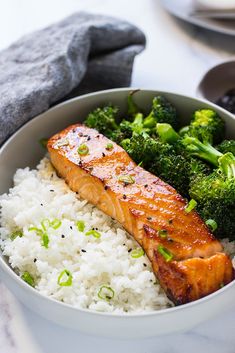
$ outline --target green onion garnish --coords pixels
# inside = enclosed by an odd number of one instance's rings
[[[216,221],[213,220],[213,219],[209,219],[205,222],[208,227],[211,228],[212,232],[214,232],[217,228],[218,227]]]
[[[134,178],[130,175],[128,174],[124,175],[121,175],[118,177],[118,181],[123,182],[125,184],[134,184],[135,182]]]
[[[64,269],[60,274],[57,281],[58,285],[63,286],[71,286],[72,284],[72,278],[73,280],[71,272],[66,269]],[[63,279],[64,277],[64,281]]]
[[[36,235],[41,236],[43,235],[43,230],[39,229],[41,228],[33,227],[31,227],[27,230],[31,231],[35,231],[36,233]]]
[[[95,230],[91,230],[85,233],[86,237],[87,236],[93,235],[92,236],[96,238],[100,238],[101,236],[101,234]]]
[[[188,213],[189,213],[197,206],[197,202],[193,199],[191,199],[188,204],[185,208],[185,212]]]
[[[31,227],[27,230],[31,231],[35,231],[37,236],[40,236],[42,241],[42,246],[45,246],[43,247],[48,248],[49,240],[49,238],[46,232],[39,228],[33,227]]]
[[[143,161],[142,161],[136,166],[141,166],[143,163]]]
[[[83,155],[87,155],[89,151],[89,149],[87,145],[86,144],[82,144],[78,147],[78,151],[77,149],[78,154]]]
[[[98,297],[103,300],[108,301],[109,301],[114,298],[115,293],[113,289],[109,286],[104,285],[102,286],[101,286],[98,292]]]
[[[162,229],[158,231],[158,235],[162,238],[166,238],[168,235],[168,234],[167,230],[163,229]]]
[[[18,230],[14,231],[12,234],[11,232],[10,238],[12,241],[18,237],[22,237],[23,236],[23,232],[21,230]]]
[[[109,143],[106,145],[106,149],[109,150],[113,149],[113,144],[112,143]]]
[[[131,257],[134,258],[138,258],[144,255],[144,250],[141,248],[136,248],[138,249],[133,249],[131,252]]]
[[[84,221],[80,221],[82,220],[76,222],[76,224],[77,228],[79,232],[83,232],[85,228],[85,224]]]
[[[50,220],[48,219],[44,219],[41,223],[41,225],[44,231],[48,230],[46,229],[50,227]]]
[[[46,248],[48,248],[49,241],[49,237],[48,237],[47,233],[43,233],[42,236],[42,245]]]
[[[59,219],[55,218],[54,220],[50,222],[50,227],[52,227],[54,229],[58,229],[61,225],[62,223]]]
[[[48,140],[47,138],[41,138],[39,141],[40,145],[44,148],[48,147],[47,146]]]
[[[164,257],[167,262],[171,261],[173,258],[173,254],[167,249],[161,245],[160,246],[159,244],[157,249],[160,254]]]
[[[21,279],[22,279],[31,286],[34,287],[35,287],[35,283],[34,279],[30,274],[30,273],[26,271],[21,275]]]

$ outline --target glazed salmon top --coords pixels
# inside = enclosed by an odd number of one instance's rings
[[[185,302],[196,299],[219,288],[222,282],[227,283],[232,280],[233,274],[231,261],[224,253],[221,245],[195,211],[187,212],[187,202],[176,190],[154,175],[137,166],[122,148],[95,130],[76,123],[49,139],[48,148],[52,163],[58,172],[73,190],[122,224],[127,231],[132,234],[144,249],[153,265],[156,276],[160,278],[164,288],[171,298],[177,303]],[[194,275],[198,276],[203,267],[204,279],[208,283],[209,274],[212,275],[211,266],[217,264],[219,273],[212,278],[213,285],[204,290],[198,290],[198,283],[195,283]],[[174,289],[175,284],[171,277],[171,288],[167,288],[172,273],[176,276],[184,278],[177,286],[178,290]],[[171,261],[159,257],[159,247],[171,256]],[[160,262],[164,273],[162,274],[159,266]],[[180,284],[184,280],[184,289]],[[190,295],[189,287],[192,292]],[[195,257],[196,261],[192,262]]]

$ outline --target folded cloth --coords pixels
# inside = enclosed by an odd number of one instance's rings
[[[129,86],[131,78],[132,68],[135,55],[142,51],[145,45],[145,36],[138,28],[125,21],[109,17],[81,12],[74,14],[63,20],[44,29],[25,36],[0,53],[0,144],[27,121],[46,110],[52,105],[68,96],[101,89]]]

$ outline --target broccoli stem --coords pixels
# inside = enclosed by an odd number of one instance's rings
[[[145,128],[150,128],[150,129],[155,127],[156,125],[156,120],[151,114],[150,112],[150,115],[145,118],[143,122],[144,129]]]
[[[218,158],[218,162],[220,170],[230,179],[233,178],[235,178],[235,159],[234,155],[230,152],[227,153]]]
[[[140,112],[140,108],[137,105],[133,100],[133,95],[137,92],[139,91],[137,90],[133,91],[131,91],[128,96],[127,99],[127,114],[128,116],[133,118],[137,114]]]
[[[166,142],[167,143],[172,144],[178,141],[180,137],[179,135],[173,128],[170,124],[164,123],[159,123],[156,125],[156,129],[159,136],[162,142]]]
[[[203,143],[196,138],[187,136],[181,140],[186,149],[187,150],[193,155],[198,157],[201,158],[217,167],[219,165],[218,160],[218,158],[222,156],[222,153],[217,150],[212,146],[208,143]]]

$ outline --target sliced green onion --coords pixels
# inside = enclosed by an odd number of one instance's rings
[[[78,148],[77,152],[81,155],[87,155],[89,153],[89,149],[87,145],[85,144],[81,144]]]
[[[143,161],[142,161],[136,166],[141,166],[143,163]]]
[[[109,143],[106,145],[106,149],[109,150],[113,149],[113,144],[112,143]]]
[[[166,238],[168,235],[168,234],[167,230],[163,229],[162,229],[158,231],[158,235],[162,238]]]
[[[62,223],[59,219],[55,218],[54,220],[50,222],[50,227],[51,227],[56,230],[57,229],[61,226]]]
[[[113,289],[109,286],[104,285],[102,286],[101,286],[98,292],[98,297],[103,300],[108,301],[109,301],[114,298],[115,293]]]
[[[130,175],[128,174],[124,175],[121,175],[118,177],[118,181],[123,182],[125,184],[134,184],[135,182],[134,178]]]
[[[209,219],[205,222],[206,224],[212,231],[213,232],[216,230],[218,226],[217,225],[216,221],[213,220],[213,219]]]
[[[80,221],[82,220],[76,222],[76,224],[77,228],[79,232],[83,232],[85,228],[85,224],[84,221]]]
[[[12,241],[18,237],[23,237],[23,232],[21,230],[18,230],[14,231],[12,234],[11,232],[10,238]]]
[[[193,199],[191,199],[188,204],[185,208],[185,212],[188,213],[189,213],[197,206],[197,202]]]
[[[31,227],[27,230],[31,231],[35,231],[38,236],[42,236],[43,234],[43,230],[39,229],[41,228],[33,227]]]
[[[48,219],[44,219],[41,223],[41,225],[44,231],[46,231],[50,226],[50,220]]]
[[[41,138],[39,141],[40,145],[44,148],[48,147],[47,146],[48,140],[47,138]]]
[[[60,286],[71,286],[72,284],[72,280],[73,280],[71,272],[66,269],[64,269],[60,274],[58,277],[57,284]],[[64,281],[63,279],[64,277]]]
[[[136,248],[138,249],[133,249],[131,252],[131,257],[134,258],[138,258],[144,255],[144,250],[141,248]]]
[[[28,284],[33,287],[35,287],[35,283],[34,279],[29,272],[25,271],[21,276],[22,281],[23,280]]]
[[[27,230],[31,231],[35,231],[37,236],[40,236],[41,237],[42,245],[43,246],[46,248],[48,248],[49,240],[48,234],[43,230],[39,228],[35,227],[31,227]],[[45,228],[45,223],[44,226]]]
[[[167,262],[171,261],[173,258],[173,254],[167,249],[161,245],[160,246],[159,244],[157,249],[160,254],[164,257]]]
[[[49,237],[48,237],[47,233],[43,233],[42,236],[42,245],[46,248],[48,248],[49,241]]]
[[[93,235],[92,236],[96,238],[100,238],[101,236],[101,234],[95,230],[91,230],[85,233],[86,237],[87,236]]]

